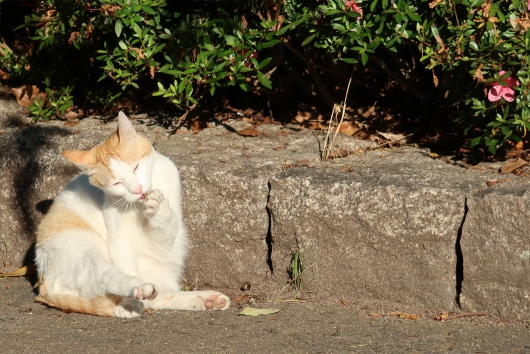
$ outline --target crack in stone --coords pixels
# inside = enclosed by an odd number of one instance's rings
[[[272,275],[274,271],[274,266],[272,260],[273,244],[271,228],[272,228],[272,216],[271,211],[269,207],[269,201],[271,192],[271,188],[270,179],[267,183],[268,190],[266,206],[266,209],[268,217],[268,221],[267,234],[265,239],[267,246],[267,254],[266,261],[270,271]]]
[[[464,261],[460,243],[462,235],[463,226],[465,222],[467,214],[469,209],[467,205],[467,198],[465,198],[464,205],[464,214],[459,228],[457,232],[457,236],[455,244],[456,263],[455,276],[456,274],[455,297],[455,302],[458,307],[461,307],[460,300],[461,291],[462,287],[462,283],[464,279]]]

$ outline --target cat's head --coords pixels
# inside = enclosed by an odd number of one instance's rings
[[[91,184],[116,197],[123,197],[130,202],[142,201],[151,186],[151,173],[153,162],[153,147],[146,139],[138,135],[125,114],[121,111],[118,116],[118,129],[102,143],[87,151],[81,150],[63,150],[63,156],[80,167],[87,173]]]

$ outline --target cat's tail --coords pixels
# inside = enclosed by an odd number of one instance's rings
[[[73,312],[100,316],[109,317],[116,317],[115,308],[122,298],[114,295],[101,296],[89,299],[80,297],[74,295],[60,294],[50,294],[41,286],[40,291],[40,295],[36,296],[35,301],[60,310],[67,313]]]

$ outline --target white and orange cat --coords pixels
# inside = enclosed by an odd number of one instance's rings
[[[80,167],[85,172],[75,177],[57,197],[37,230],[36,261],[39,277],[39,295],[35,300],[67,312],[77,312],[101,316],[132,317],[141,315],[144,309],[205,310],[226,310],[231,302],[228,297],[216,291],[181,291],[179,282],[187,250],[187,235],[182,217],[179,174],[175,165],[166,157],[156,152],[148,141],[137,134],[125,114],[120,112],[118,116],[118,130],[102,143],[87,151],[73,150],[63,151],[63,156]]]

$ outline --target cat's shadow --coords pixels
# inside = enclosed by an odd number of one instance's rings
[[[25,254],[23,264],[30,267],[32,266],[35,267],[35,243],[32,244]],[[35,205],[36,210],[42,214],[42,215],[46,215],[51,207],[54,201],[53,199],[46,199],[48,200],[43,200],[39,202]],[[38,290],[36,285],[38,281],[38,275],[36,271],[30,271],[26,276],[26,278],[31,284],[33,288],[33,292],[38,296]]]

